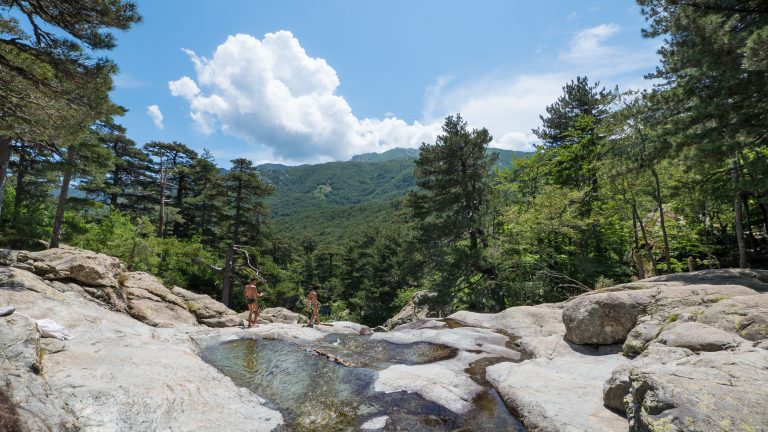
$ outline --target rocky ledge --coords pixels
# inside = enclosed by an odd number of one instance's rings
[[[715,270],[654,278],[588,293],[561,304],[515,307],[497,314],[459,312],[443,320],[428,317],[414,304],[389,324],[393,331],[372,334],[372,338],[397,343],[428,342],[450,347],[458,354],[450,359],[419,365],[393,365],[377,373],[375,391],[415,393],[458,414],[468,411],[480,391],[478,372],[497,389],[507,405],[531,430],[552,431],[766,431],[768,394],[768,271]],[[280,428],[284,417],[257,395],[238,386],[200,358],[201,348],[229,340],[243,338],[279,339],[301,343],[316,341],[331,333],[371,334],[369,327],[343,321],[311,328],[303,327],[301,316],[279,308],[263,311],[264,324],[252,329],[239,328],[243,318],[211,298],[176,287],[168,288],[148,273],[127,272],[116,258],[64,247],[41,252],[0,251],[0,426],[62,431],[237,430],[265,431]],[[49,318],[66,328],[75,339],[64,341],[40,337],[37,320]]]

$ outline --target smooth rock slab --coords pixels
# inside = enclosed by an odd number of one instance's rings
[[[602,389],[604,381],[610,377],[613,369],[629,360],[618,354],[598,355],[587,355],[573,352],[567,355],[551,358],[538,358],[518,363],[505,362],[489,367],[486,372],[486,377],[496,388],[510,409],[517,414],[529,430],[560,432],[615,432],[627,430],[627,420],[603,406]]]
[[[425,342],[452,347],[462,351],[486,353],[495,356],[504,357],[514,360],[520,359],[520,353],[505,346],[510,342],[508,337],[488,329],[468,327],[460,327],[451,329],[435,329],[431,328],[421,329],[411,329],[382,333],[374,333],[370,338],[378,339],[400,344],[406,344],[420,342]]]
[[[460,352],[455,358],[422,365],[393,365],[379,372],[373,388],[377,391],[388,393],[402,391],[417,393],[426,399],[441,405],[455,413],[462,414],[470,410],[473,406],[472,401],[484,388],[472,380],[464,371],[473,362],[483,357],[482,355],[464,352]]]
[[[448,318],[462,323],[469,326],[487,328],[503,331],[508,334],[517,338],[528,337],[545,337],[565,334],[565,328],[562,322],[562,309],[554,305],[545,305],[512,307],[495,314],[488,314],[462,311],[452,314]]]

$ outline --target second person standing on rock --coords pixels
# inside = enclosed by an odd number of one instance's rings
[[[312,310],[308,326],[312,327],[314,323],[319,325],[319,320],[318,315],[320,303],[319,304],[317,293],[316,291],[317,287],[313,285],[308,295],[307,306]]]

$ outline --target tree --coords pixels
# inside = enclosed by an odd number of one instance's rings
[[[763,1],[709,0],[638,0],[641,10],[650,25],[643,32],[645,37],[665,37],[665,44],[659,51],[663,63],[652,76],[661,81],[659,96],[666,109],[668,123],[678,138],[674,142],[678,148],[692,147],[696,152],[691,156],[699,160],[713,160],[730,169],[732,179],[735,235],[738,245],[739,267],[747,267],[747,255],[743,232],[742,209],[745,185],[741,175],[744,151],[757,151],[768,144],[768,111],[765,104],[768,99],[768,67],[768,54],[764,48],[768,35],[768,9]]]
[[[0,20],[0,211],[1,215],[12,139],[55,142],[60,146],[78,134],[99,115],[83,124],[82,119],[87,118],[88,113],[95,112],[92,97],[83,98],[79,91],[84,88],[103,89],[103,77],[113,74],[116,68],[109,60],[92,54],[97,50],[108,50],[115,47],[115,38],[109,31],[113,28],[125,30],[141,20],[134,3],[120,0],[95,0],[73,4],[52,0],[2,0]],[[24,26],[15,16],[22,16],[27,20]]]
[[[235,267],[235,256],[236,248],[240,246],[244,231],[249,232],[253,225],[252,215],[263,213],[264,205],[262,199],[272,193],[273,187],[262,182],[252,162],[247,159],[239,158],[232,161],[232,167],[222,178],[220,193],[222,205],[225,210],[222,220],[228,234],[226,249],[225,263],[223,267],[222,298],[222,303],[230,306],[232,298],[232,283]]]
[[[172,203],[174,227],[179,221],[178,212],[181,208],[189,169],[198,156],[195,151],[183,144],[177,142],[167,143],[154,141],[144,145],[144,150],[152,159],[152,170],[156,178],[158,210],[158,234],[161,238],[165,236],[169,210],[168,202]],[[174,234],[179,230],[175,227]]]
[[[81,185],[80,188],[96,199],[109,204],[112,209],[131,213],[135,216],[139,216],[138,204],[149,199],[143,190],[147,182],[147,177],[149,169],[149,157],[137,147],[135,142],[125,135],[126,131],[124,127],[109,120],[102,124],[102,129],[98,136],[98,140],[111,153],[112,169],[107,172],[104,179],[93,178]]]
[[[99,129],[101,128],[98,124],[81,139],[75,143],[59,150],[63,174],[59,194],[57,206],[54,218],[49,248],[58,248],[60,243],[62,223],[66,204],[72,179],[77,176],[96,176],[110,169],[112,162],[111,155],[99,140]]]
[[[419,190],[410,193],[407,202],[415,221],[421,240],[427,249],[444,264],[449,262],[448,255],[463,255],[467,265],[458,266],[464,269],[465,273],[456,273],[450,279],[441,284],[444,290],[452,291],[457,281],[471,279],[470,273],[478,273],[493,281],[496,277],[495,269],[482,260],[482,249],[488,247],[490,235],[487,229],[490,223],[487,210],[492,191],[490,183],[490,174],[498,155],[486,153],[488,144],[493,140],[486,128],[468,130],[466,121],[458,114],[446,118],[443,127],[443,134],[438,136],[434,144],[422,143],[419,157],[415,162],[414,174]],[[449,252],[448,247],[467,241],[466,251],[453,250]],[[498,307],[503,307],[503,298],[497,301]]]

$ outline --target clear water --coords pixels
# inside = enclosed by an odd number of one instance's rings
[[[373,418],[385,415],[391,417],[383,430],[416,432],[423,431],[524,431],[523,426],[509,413],[496,391],[490,388],[476,397],[475,406],[469,413],[458,415],[417,395],[400,392],[388,394],[374,391],[373,386],[377,371],[394,364],[421,364],[449,358],[457,354],[451,348],[425,343],[401,345],[354,335],[330,335],[319,342],[303,345],[285,341],[242,339],[207,348],[202,357],[238,384],[267,399],[268,405],[282,413],[286,422],[283,431],[357,431],[362,424]]]

